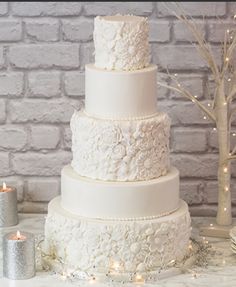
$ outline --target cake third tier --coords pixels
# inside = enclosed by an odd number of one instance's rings
[[[140,181],[154,179],[167,174],[169,167],[169,141],[170,119],[165,113],[158,113],[154,116],[148,118],[128,120],[108,120],[92,117],[87,115],[82,111],[75,111],[71,119],[72,141],[72,149],[73,155],[72,166],[77,173],[83,176],[95,179],[113,181]]]

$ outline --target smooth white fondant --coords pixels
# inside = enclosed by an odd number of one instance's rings
[[[86,217],[109,219],[129,220],[131,218],[139,218],[158,217],[163,216],[176,210],[179,206],[179,173],[177,169],[172,166],[168,174],[157,179],[148,181],[132,182],[110,182],[94,180],[79,176],[70,165],[63,167],[61,174],[61,206],[70,212]]]
[[[157,103],[156,94],[156,74],[157,68],[154,64],[144,69],[130,72],[122,71],[110,71],[97,68],[92,64],[86,65],[85,90],[85,109],[87,113],[99,117],[116,119],[134,117],[139,117],[153,114],[157,112],[156,101]]]
[[[149,63],[149,45],[148,38],[149,28],[147,18],[129,15],[122,16],[118,15],[116,16],[97,16],[94,21],[94,31],[93,35],[95,50],[95,66],[111,70],[135,70],[145,68]]]
[[[98,271],[106,273],[111,269],[114,261],[119,263],[120,267],[120,272],[150,272],[163,265],[168,263],[172,260],[181,260],[187,252],[189,242],[190,230],[190,217],[186,203],[182,201],[178,210],[170,215],[156,219],[149,220],[117,221],[112,221],[88,219],[71,214],[62,208],[60,204],[60,198],[58,197],[50,202],[48,209],[48,214],[45,227],[45,234],[44,251],[54,258],[60,258],[68,268],[91,272]]]
[[[170,120],[166,113],[160,113],[153,117],[141,120],[115,121],[100,119],[95,119],[84,114],[83,111],[75,111],[71,119],[72,141],[72,149],[73,155],[72,166],[76,172],[83,176],[95,179],[114,181],[140,181],[154,179],[166,174],[169,168],[169,140]]]

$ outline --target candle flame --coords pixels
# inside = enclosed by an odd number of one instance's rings
[[[7,187],[5,182],[3,182],[3,187],[2,185],[3,191],[5,191]]]
[[[21,234],[19,230],[17,232],[17,238],[18,240],[21,239]]]

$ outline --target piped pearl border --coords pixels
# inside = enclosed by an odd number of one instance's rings
[[[161,213],[156,215],[151,216],[139,217],[131,217],[123,218],[103,217],[105,218],[96,217],[90,218],[92,217],[85,217],[81,216],[79,217],[84,218],[88,220],[94,219],[95,220],[102,221],[106,220],[104,221],[139,221],[152,220],[166,216],[171,214],[178,210],[180,206],[180,204],[177,205],[179,206],[170,211]]]
[[[83,112],[85,115],[91,118],[98,120],[102,120],[119,121],[133,121],[144,120],[152,118],[157,116],[164,113],[161,112],[157,112],[149,115],[144,116],[132,117],[117,118],[115,117],[112,118],[108,117],[102,117],[94,115],[89,113],[84,109]]]

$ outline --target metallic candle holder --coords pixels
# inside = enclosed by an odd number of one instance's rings
[[[4,182],[3,185],[0,189],[0,227],[6,227],[16,225],[18,224],[18,219],[17,200],[17,193],[16,188],[6,186]]]
[[[33,233],[24,232],[20,233],[18,230],[17,233],[10,233],[6,234],[3,238],[3,276],[13,280],[29,279],[35,276],[35,239]]]

